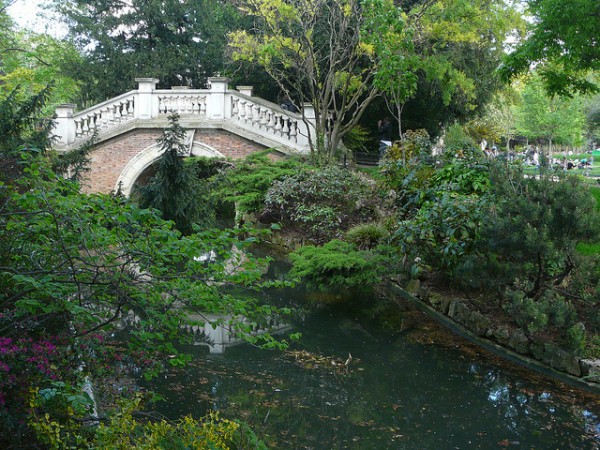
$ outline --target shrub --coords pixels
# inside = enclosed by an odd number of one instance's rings
[[[219,178],[219,186],[216,193],[224,202],[235,203],[238,214],[260,212],[264,207],[265,197],[273,182],[291,176],[308,169],[309,166],[296,159],[290,158],[284,160],[276,161],[269,158],[270,151],[266,151],[252,154],[243,161],[237,162],[227,170],[223,171]]]
[[[376,215],[376,200],[372,184],[358,174],[333,166],[321,169],[302,172],[275,182],[266,195],[266,214],[285,224],[302,232],[308,239],[318,243],[341,237],[346,230],[354,224],[372,220]]]
[[[517,278],[530,282],[531,287],[527,295],[532,298],[540,297],[544,291],[567,281],[579,262],[575,249],[578,242],[597,240],[600,229],[600,216],[592,199],[576,177],[557,178],[544,173],[538,178],[525,178],[520,170],[495,166],[493,173],[489,205],[484,211],[480,236],[476,246],[480,264],[471,266],[481,272],[490,272],[483,277],[488,278],[500,292],[504,286],[509,285]]]
[[[568,348],[574,351],[578,354],[582,353],[586,345],[586,332],[585,327],[580,321],[567,329],[566,334],[566,344]]]
[[[385,226],[379,223],[367,223],[356,225],[349,229],[345,236],[346,240],[356,245],[359,250],[367,250],[373,248],[389,235],[389,233],[385,227]]]
[[[313,246],[304,246],[289,255],[293,265],[289,275],[296,277],[300,277],[310,285],[323,290],[334,288],[347,288],[352,287],[359,288],[374,285],[376,280],[380,278],[382,272],[382,268],[374,254],[358,250],[354,244],[337,240],[332,240],[321,247]]]

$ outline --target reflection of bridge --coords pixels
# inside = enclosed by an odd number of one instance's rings
[[[250,335],[257,335],[268,333],[273,334],[285,332],[291,328],[289,325],[281,323],[273,319],[270,320],[267,326],[261,327],[257,325],[251,326],[247,318],[239,318],[233,321],[231,316],[209,314],[207,315],[189,315],[187,318],[200,324],[187,327],[187,331],[193,334],[196,345],[208,345],[211,354],[220,354],[224,353],[226,348],[245,342],[240,336],[236,334],[235,327],[241,325],[247,325],[251,327]]]
[[[190,155],[197,156],[242,158],[255,151],[267,148],[273,148],[284,154],[308,153],[310,139],[314,139],[314,108],[306,105],[301,113],[291,113],[268,101],[252,96],[252,87],[238,86],[237,90],[229,90],[227,78],[209,77],[210,88],[202,90],[174,87],[170,89],[156,89],[157,80],[149,78],[136,79],[139,88],[80,112],[74,113],[74,105],[69,104],[58,106],[55,133],[59,139],[55,145],[57,151],[67,151],[78,147],[95,135],[96,139],[91,158],[91,172],[84,184],[86,190],[93,192],[108,192],[119,189],[128,196],[137,178],[158,158],[160,149],[156,142],[168,124],[168,115],[176,111],[180,116],[180,123],[187,132],[187,144]]]

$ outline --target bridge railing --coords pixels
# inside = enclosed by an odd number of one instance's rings
[[[228,89],[228,79],[220,77],[209,78],[210,88],[198,90],[175,86],[171,89],[156,89],[157,79],[143,78],[136,79],[139,88],[80,112],[75,113],[75,105],[67,104],[59,106],[56,111],[57,117],[54,133],[58,139],[57,148],[66,148],[74,146],[95,134],[100,139],[118,134],[126,126],[128,130],[134,127],[157,127],[164,126],[167,116],[174,112],[179,113],[186,127],[203,128],[222,128],[268,146],[282,146],[295,151],[304,153],[309,151],[309,136],[314,134],[314,111],[311,105],[306,105],[301,113],[294,113],[283,109],[278,105],[252,95],[252,87],[240,86],[237,91]]]

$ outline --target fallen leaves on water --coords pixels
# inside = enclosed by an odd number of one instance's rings
[[[360,360],[353,357],[349,354],[348,358],[344,359],[331,356],[326,356],[320,355],[304,350],[293,351],[291,350],[286,350],[286,355],[293,358],[300,366],[306,369],[315,369],[319,368],[332,369],[336,372],[341,374],[344,373],[348,373],[356,363],[360,362]]]

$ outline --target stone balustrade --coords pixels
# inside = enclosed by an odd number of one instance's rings
[[[171,89],[156,89],[157,79],[149,78],[137,78],[139,88],[80,112],[75,113],[75,105],[67,104],[59,106],[56,111],[56,125],[54,133],[57,138],[56,149],[67,149],[76,147],[94,135],[101,141],[138,127],[145,128],[165,128],[169,113],[179,113],[184,128],[221,128],[268,147],[283,149],[287,152],[305,153],[309,151],[310,136],[314,137],[314,108],[306,104],[301,114],[284,110],[278,105],[252,95],[252,87],[239,85],[238,90],[229,90],[227,78],[209,77],[210,88],[197,90],[179,86]]]

